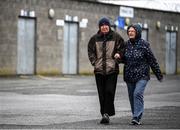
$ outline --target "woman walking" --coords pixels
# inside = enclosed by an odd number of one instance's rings
[[[162,81],[163,77],[158,63],[151,50],[150,45],[146,40],[141,39],[141,35],[142,29],[140,25],[138,24],[133,24],[135,25],[130,25],[127,30],[127,34],[129,38],[125,45],[125,51],[123,59],[124,59],[124,81],[126,82],[128,90],[129,99],[131,107],[132,115],[132,119],[131,123],[135,125],[141,125],[140,120],[142,117],[144,110],[144,98],[143,100],[144,95],[144,91],[148,82],[149,79],[150,81],[150,67],[154,73],[159,81]]]

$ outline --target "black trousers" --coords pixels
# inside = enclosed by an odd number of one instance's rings
[[[116,73],[112,73],[114,74],[107,75],[95,74],[96,83],[98,92],[99,99],[100,105],[100,109],[101,115],[105,114],[106,113],[110,116],[111,116],[115,115],[115,111],[114,102],[116,87],[118,74]]]

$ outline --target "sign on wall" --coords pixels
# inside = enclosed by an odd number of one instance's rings
[[[118,17],[118,28],[124,29],[125,23],[125,19],[122,17]]]
[[[130,7],[123,7],[121,6],[119,10],[119,15],[122,17],[126,17],[133,18],[134,16],[134,9]]]

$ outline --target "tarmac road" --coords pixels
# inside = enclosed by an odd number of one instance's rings
[[[99,123],[101,116],[99,110],[99,104],[94,76],[66,76],[62,77],[60,76],[54,77],[36,76],[4,77],[0,77],[0,128],[3,129],[180,129],[180,122],[179,124],[180,116],[180,75],[165,76],[163,83],[158,82],[154,76],[152,76],[145,91],[145,112],[142,121],[142,125],[138,126],[128,125],[131,119],[131,115],[126,86],[122,79],[122,75],[119,75],[116,94],[115,100],[116,114],[111,120],[110,125],[103,125]]]

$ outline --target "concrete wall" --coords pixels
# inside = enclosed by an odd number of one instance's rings
[[[77,16],[79,22],[84,18],[88,19],[87,28],[79,28],[79,46],[78,63],[79,73],[83,74],[88,73],[92,73],[93,69],[90,64],[88,60],[87,51],[87,44],[90,38],[93,34],[97,32],[98,28],[97,24],[99,19],[103,16],[107,16],[114,22],[119,14],[119,6],[102,4],[93,2],[87,2],[65,0],[0,0],[0,41],[0,75],[16,75],[17,61],[17,31],[18,17],[22,9],[31,11],[35,11],[36,19],[36,42],[35,53],[36,51],[35,59],[36,61],[35,74],[62,74],[63,44],[63,26],[56,26],[56,19],[65,20],[66,15],[73,16]],[[149,35],[149,41],[153,50],[153,51],[159,62],[164,72],[165,70],[165,36],[166,32],[164,28],[166,25],[170,26],[171,25],[179,27],[180,19],[180,13],[173,13],[150,10],[140,9],[136,8],[134,14],[134,18],[129,20],[132,23],[136,22],[144,23],[148,23]],[[180,72],[180,51],[179,53],[180,45],[180,41],[178,38],[177,42],[177,72]],[[53,8],[55,12],[55,15],[53,19],[48,18],[48,9]],[[118,32],[127,40],[126,30],[117,29]],[[157,20],[161,21],[161,27],[158,31],[155,25]],[[180,34],[178,33],[178,37],[179,39]]]

